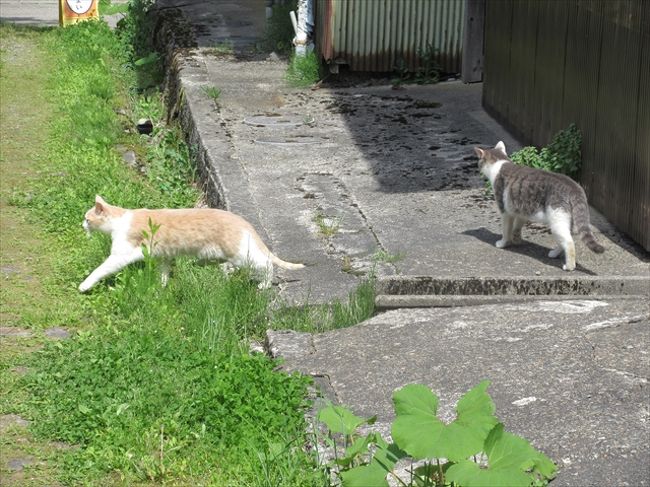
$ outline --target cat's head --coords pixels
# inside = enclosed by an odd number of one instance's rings
[[[97,195],[95,199],[95,205],[88,210],[85,214],[83,225],[83,228],[89,233],[92,231],[100,231],[108,233],[112,230],[112,221],[114,217],[119,216],[118,212],[119,208],[113,206],[106,203],[101,196]]]
[[[485,174],[486,170],[498,161],[509,160],[506,151],[505,144],[501,141],[499,141],[494,148],[483,149],[478,147],[474,147],[474,150],[479,160],[478,163],[479,170]]]

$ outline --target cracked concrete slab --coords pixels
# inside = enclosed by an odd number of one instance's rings
[[[492,145],[503,139],[510,151],[520,148],[519,143],[481,109],[481,84],[465,85],[457,81],[393,91],[389,85],[349,86],[330,84],[313,91],[290,88],[284,80],[286,61],[269,59],[253,50],[255,43],[249,34],[234,38],[231,55],[215,54],[214,44],[225,40],[229,20],[240,18],[257,26],[263,11],[263,1],[246,0],[238,18],[230,2],[215,2],[209,7],[197,2],[164,1],[164,7],[178,6],[195,30],[197,48],[174,57],[175,92],[183,94],[177,110],[192,144],[197,145],[203,176],[214,203],[247,217],[278,256],[315,265],[296,272],[279,271],[281,292],[290,300],[324,301],[345,295],[358,281],[357,275],[373,267],[372,255],[378,251],[402,257],[392,265],[379,265],[379,275],[425,275],[450,278],[463,277],[555,278],[566,276],[559,261],[546,256],[554,244],[547,228],[531,223],[524,230],[525,244],[503,250],[493,246],[500,237],[500,219],[495,205],[487,195],[472,149],[473,145]],[[650,276],[649,256],[625,238],[595,212],[591,212],[598,238],[608,248],[604,255],[593,255],[581,242],[577,243],[578,269],[571,275],[586,279],[601,276]],[[323,238],[314,222],[321,214],[341,222],[339,231],[330,238]],[[317,145],[259,143],[273,140],[320,141]],[[250,123],[251,119],[303,120],[285,124]],[[215,86],[222,91],[216,104],[202,88]],[[233,32],[244,28],[235,22]]]
[[[408,383],[420,383],[431,387],[440,397],[440,418],[453,421],[455,403],[463,393],[485,378],[491,380],[490,393],[495,402],[497,414],[509,430],[528,439],[558,464],[561,472],[552,485],[649,485],[650,409],[648,382],[650,375],[650,307],[645,301],[576,299],[572,301],[548,301],[440,309],[395,310],[381,314],[354,327],[315,335],[293,332],[268,332],[268,345],[273,355],[283,358],[285,369],[330,379],[331,399],[351,407],[356,414],[367,417],[378,415],[377,430],[390,434],[390,423],[394,417],[391,399],[392,391]]]

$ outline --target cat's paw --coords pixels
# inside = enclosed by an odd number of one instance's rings
[[[508,241],[504,239],[499,239],[495,244],[496,247],[499,248],[505,248],[508,244],[509,243]]]
[[[84,281],[84,282],[81,283],[78,288],[79,292],[84,293],[88,291],[92,286]]]
[[[562,253],[562,249],[560,248],[556,248],[548,252],[548,257],[552,258],[556,258]]]
[[[521,236],[518,236],[514,235],[511,241],[512,244],[517,245],[522,244],[524,241]]]
[[[576,266],[575,263],[571,263],[573,264],[564,264],[562,268],[566,271],[572,271],[574,270]]]

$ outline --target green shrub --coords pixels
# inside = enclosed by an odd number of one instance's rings
[[[310,52],[303,56],[292,55],[286,75],[286,79],[292,86],[299,87],[307,87],[317,82],[320,78],[320,63],[315,52]]]
[[[525,487],[546,485],[556,474],[556,466],[544,454],[534,449],[525,439],[504,431],[503,426],[494,415],[495,406],[487,392],[489,381],[483,381],[458,400],[455,420],[448,425],[437,418],[438,398],[428,387],[416,384],[407,385],[392,394],[396,417],[392,425],[391,433],[394,443],[389,444],[376,432],[363,436],[358,433],[359,426],[374,423],[376,417],[365,419],[358,417],[344,407],[329,405],[318,412],[318,419],[327,426],[329,442],[338,453],[330,466],[339,473],[343,487],[385,487],[389,485],[386,479],[389,475],[401,485],[419,487],[441,487],[451,485],[458,487],[502,486]],[[397,461],[411,459],[410,480],[399,477],[395,472]],[[339,455],[335,445],[343,440],[343,450]],[[421,463],[415,468],[414,461]],[[476,461],[482,456],[484,461]]]
[[[575,124],[571,124],[568,128],[561,131],[556,134],[549,145],[539,150],[531,146],[525,147],[511,155],[511,160],[516,163],[536,168],[564,174],[576,179],[578,178],[581,167],[581,134]]]
[[[267,21],[264,34],[262,40],[262,48],[268,51],[274,51],[281,54],[289,54],[293,47],[292,41],[295,34],[293,28],[292,23],[288,12],[297,10],[297,0],[290,0],[283,4],[275,4],[272,8],[272,15]]]

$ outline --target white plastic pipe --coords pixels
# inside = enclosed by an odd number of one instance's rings
[[[290,12],[290,16],[295,34],[293,42],[295,47],[295,55],[303,56],[314,48],[313,42],[311,40],[311,35],[314,26],[313,13],[313,0],[298,0],[298,15],[293,11]]]

